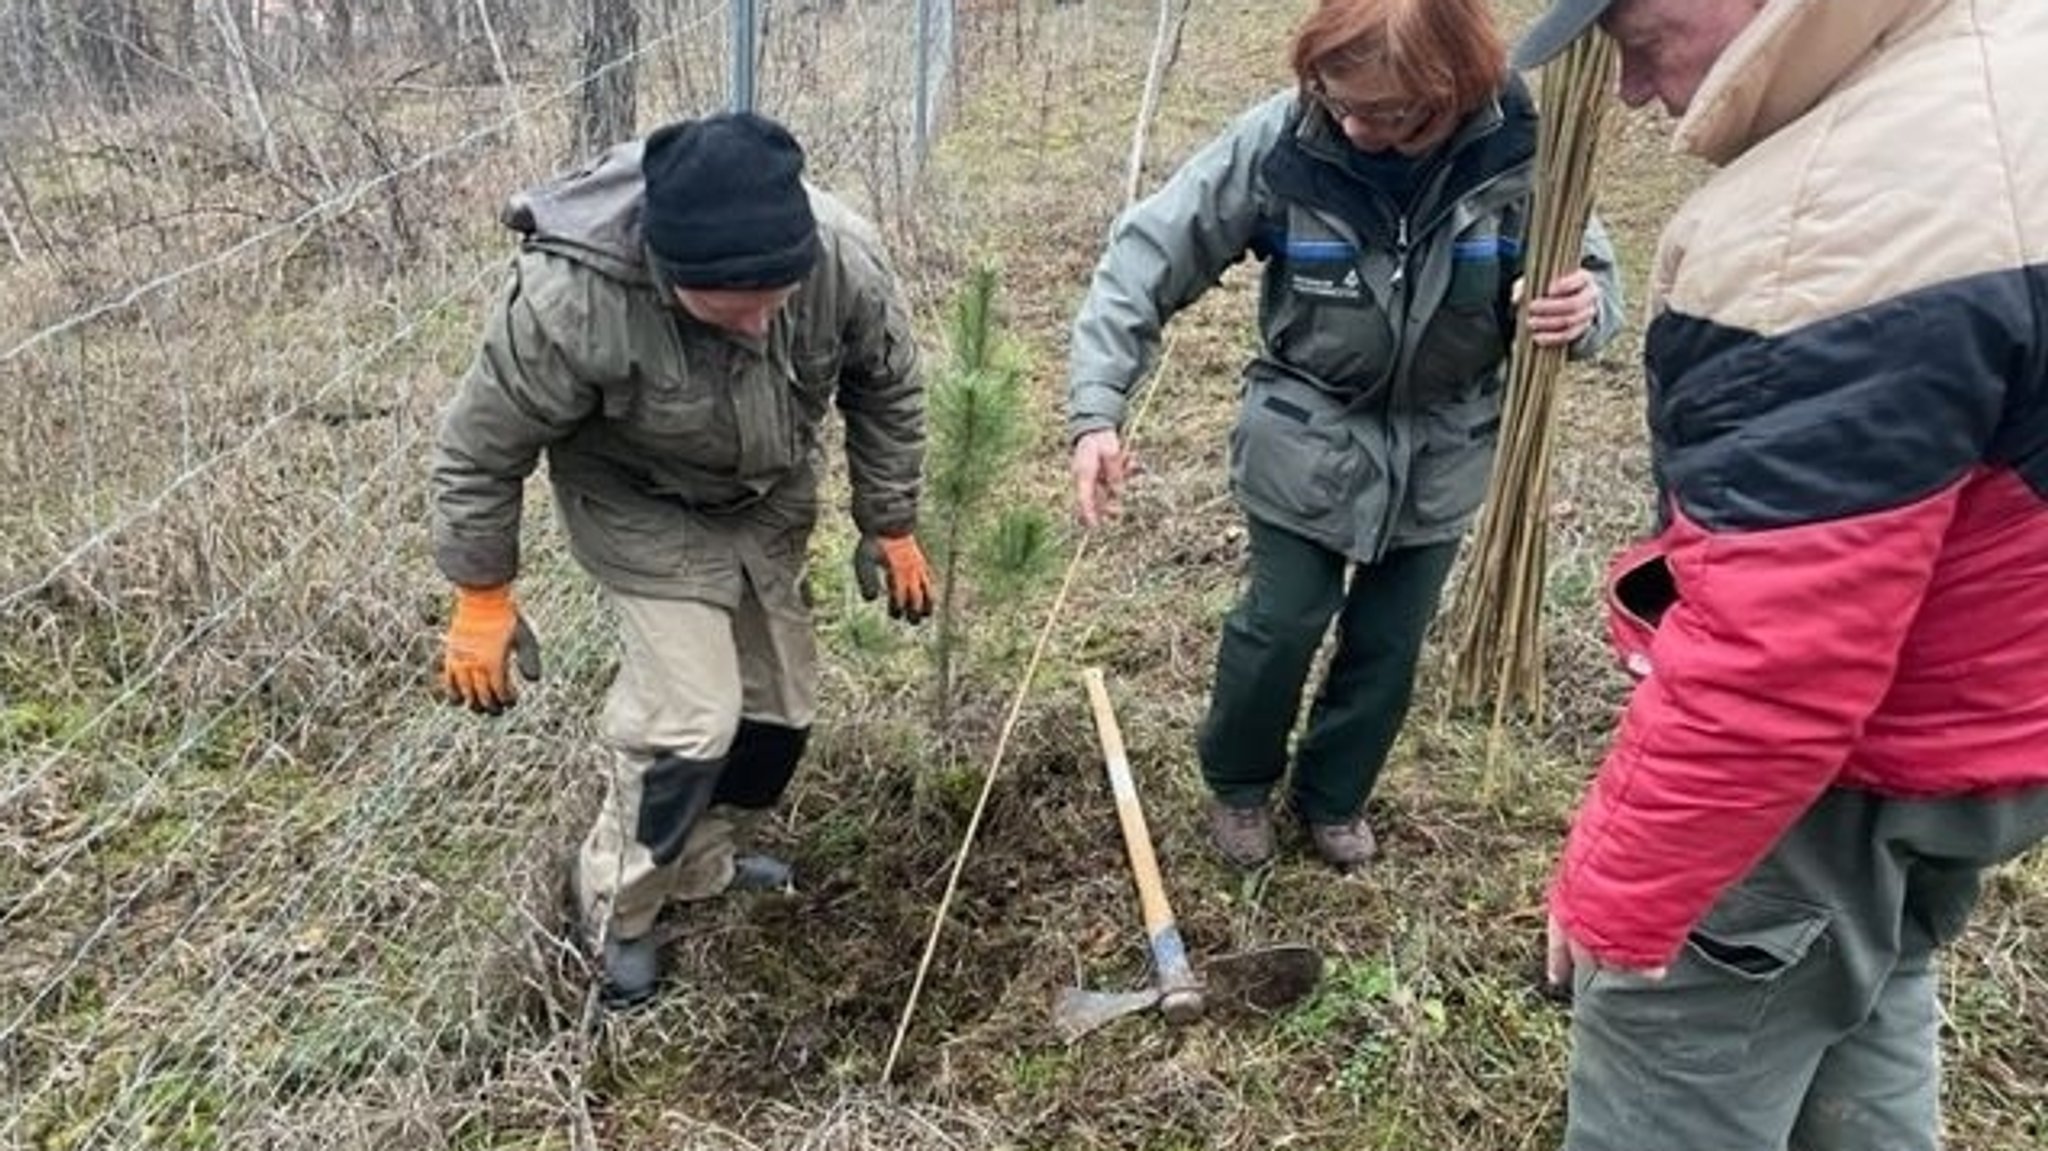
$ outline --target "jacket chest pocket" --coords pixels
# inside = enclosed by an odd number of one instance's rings
[[[1361,272],[1361,250],[1357,244],[1317,218],[1314,213],[1299,207],[1290,207],[1285,224],[1275,228],[1264,240],[1271,255],[1269,287],[1297,309],[1330,308],[1353,312],[1374,305],[1374,297]]]
[[[1347,250],[1342,257],[1312,259],[1288,257],[1282,267],[1285,289],[1298,305],[1358,311],[1368,307],[1371,302],[1355,256]]]
[[[662,309],[639,315],[623,334],[631,343],[632,385],[624,410],[610,414],[626,423],[628,433],[643,439],[675,439],[705,430],[714,421],[717,397],[713,386],[715,375],[698,350],[681,336],[675,318]]]
[[[1457,205],[1448,224],[1454,238],[1450,245],[1451,266],[1443,304],[1445,309],[1472,312],[1491,312],[1505,319],[1498,311],[1506,305],[1509,285],[1522,271],[1526,225],[1525,188],[1519,184],[1501,188],[1481,198]]]
[[[719,397],[694,377],[648,373],[639,378],[629,419],[637,432],[665,440],[690,440],[719,433]]]
[[[1346,241],[1288,238],[1265,274],[1263,313],[1265,342],[1271,356],[1290,367],[1362,396],[1384,385],[1398,355],[1394,334],[1378,293],[1386,291],[1384,284],[1376,287],[1366,279],[1372,263]]]
[[[1449,263],[1441,304],[1431,316],[1414,353],[1412,375],[1419,405],[1433,405],[1439,395],[1465,388],[1474,379],[1495,372],[1507,355],[1511,319],[1506,302],[1510,277],[1519,272],[1519,243],[1499,231],[1500,218],[1492,215],[1470,224],[1449,247]]]
[[[735,351],[724,363],[717,385],[721,391],[715,426],[722,442],[705,447],[718,466],[743,480],[758,480],[780,475],[810,451],[810,429],[815,422],[804,415],[809,401],[791,359],[781,354],[759,355]]]
[[[696,467],[727,470],[739,461],[739,431],[729,391],[730,380],[693,354],[681,360],[645,369],[637,376],[632,405],[627,415],[627,435],[658,455],[680,457]]]
[[[1492,311],[1504,298],[1504,266],[1511,242],[1495,234],[1457,240],[1452,247],[1452,265],[1444,302],[1444,308],[1459,311]]]

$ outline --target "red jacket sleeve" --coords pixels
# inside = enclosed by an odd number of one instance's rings
[[[1643,563],[1665,565],[1668,576],[1649,579],[1674,595],[1646,646],[1626,661],[1646,674],[1629,701],[1619,732],[1569,838],[1552,893],[1552,908],[1571,935],[1607,963],[1637,968],[1665,965],[1723,890],[1748,871],[1837,777],[1865,722],[1882,702],[1954,514],[1959,484],[1896,509],[1766,531],[1713,533],[1679,514],[1645,555],[1633,555],[1614,583],[1644,582]],[[1615,630],[1627,656],[1632,632],[1625,607]]]

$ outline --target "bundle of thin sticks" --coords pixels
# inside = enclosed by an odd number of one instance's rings
[[[1465,572],[1455,596],[1450,620],[1458,639],[1454,663],[1453,698],[1463,707],[1492,701],[1495,732],[1513,707],[1540,721],[1544,702],[1544,673],[1540,631],[1546,569],[1550,474],[1558,383],[1566,349],[1534,347],[1526,323],[1519,325],[1511,351],[1499,452]],[[1540,86],[1541,127],[1523,287],[1524,297],[1536,294],[1580,264],[1583,234],[1590,214],[1596,153],[1614,80],[1616,53],[1607,36],[1587,35],[1543,70]]]

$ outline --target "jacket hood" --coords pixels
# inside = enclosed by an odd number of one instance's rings
[[[1715,164],[1727,164],[1760,141],[1801,117],[1885,51],[1888,45],[1952,6],[1954,0],[1770,0],[1711,70],[1677,130],[1676,147]]]
[[[641,141],[636,139],[615,146],[584,167],[512,194],[500,212],[500,221],[525,239],[583,263],[612,278],[632,283],[651,283],[640,222],[646,189],[641,171]]]
[[[512,194],[500,210],[499,221],[521,235],[523,242],[574,260],[614,280],[636,285],[655,284],[641,225],[646,186],[641,169],[642,141],[638,139],[617,145],[583,167]],[[836,262],[840,248],[849,242],[872,254],[869,258],[883,262],[883,244],[871,225],[829,194],[806,180],[803,186],[818,224],[819,240],[827,257],[820,264]],[[815,267],[809,278],[816,279],[822,273]]]

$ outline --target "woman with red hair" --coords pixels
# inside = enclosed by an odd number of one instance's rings
[[[1198,740],[1213,842],[1232,863],[1256,868],[1275,852],[1269,798],[1282,781],[1318,855],[1341,869],[1365,863],[1376,850],[1363,810],[1408,708],[1420,647],[1460,541],[1484,493],[1500,426],[1504,362],[1516,322],[1529,324],[1534,341],[1591,356],[1619,330],[1620,301],[1611,252],[1597,223],[1588,233],[1583,266],[1517,308],[1536,139],[1536,113],[1483,0],[1322,0],[1298,30],[1291,57],[1297,83],[1251,109],[1117,222],[1073,329],[1067,416],[1080,515],[1091,526],[1114,504],[1129,466],[1118,434],[1168,321],[1245,255],[1263,262],[1259,352],[1244,371],[1240,412],[1230,436],[1230,486],[1249,523],[1248,586],[1224,625],[1210,707]],[[1337,643],[1290,764],[1289,744],[1310,667],[1334,617]]]

